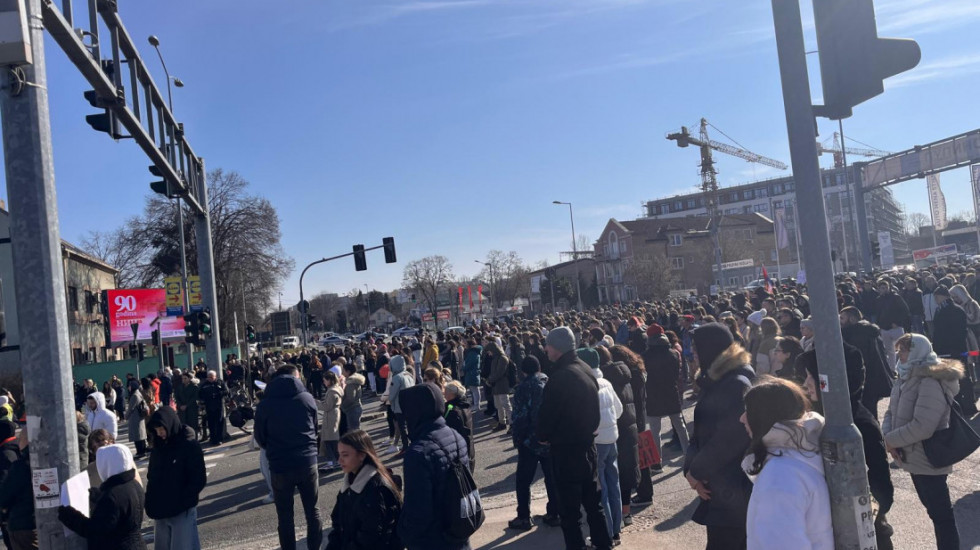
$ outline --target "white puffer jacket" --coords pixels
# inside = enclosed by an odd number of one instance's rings
[[[598,369],[590,369],[592,373],[597,379],[599,386],[599,395],[600,421],[595,440],[595,444],[615,444],[618,438],[617,420],[623,414],[623,406],[611,383],[603,378],[602,372]]]
[[[754,485],[747,512],[747,547],[756,550],[834,550],[834,543],[830,501],[818,439],[825,423],[823,417],[811,412],[794,423],[777,423],[762,440],[770,454],[758,476],[749,475]],[[755,457],[750,454],[743,462],[743,469],[748,473]]]

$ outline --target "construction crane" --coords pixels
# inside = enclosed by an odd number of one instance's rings
[[[789,169],[785,163],[752,152],[742,148],[711,140],[708,135],[708,127],[710,126],[734,142],[734,140],[703,118],[700,121],[700,133],[698,138],[693,137],[687,127],[682,127],[680,132],[670,133],[666,136],[668,140],[676,141],[679,147],[687,147],[693,145],[700,148],[701,160],[701,189],[704,194],[704,201],[710,222],[710,229],[715,251],[715,261],[722,289],[724,284],[724,272],[722,268],[722,252],[718,235],[719,218],[718,213],[719,202],[717,176],[712,151],[718,151],[751,162],[761,164],[782,170]]]
[[[890,155],[891,153],[871,148],[862,149],[862,148],[845,147],[842,149],[839,132],[834,132],[833,137],[833,147],[829,148],[818,140],[817,145],[818,154],[829,153],[833,154],[835,168],[843,168],[843,153],[865,157],[882,157]]]

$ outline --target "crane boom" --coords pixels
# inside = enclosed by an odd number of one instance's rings
[[[773,159],[742,149],[723,143],[712,140],[708,140],[708,146],[717,151],[746,160],[746,161],[761,164],[782,170],[785,170],[789,167],[783,162]]]

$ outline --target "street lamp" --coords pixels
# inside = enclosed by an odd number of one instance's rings
[[[496,312],[495,305],[495,290],[494,273],[493,264],[489,262],[485,262],[478,260],[473,260],[477,263],[482,264],[488,267],[490,276],[490,293],[491,291],[490,302],[492,315],[491,318],[495,319]]]
[[[184,86],[184,83],[178,78],[170,75],[163,58],[159,47],[160,43],[159,39],[154,35],[150,35],[148,39],[149,44],[154,47],[157,53],[165,72],[167,82],[168,100],[169,110],[173,113],[171,81],[172,81],[174,86],[180,88]]]
[[[559,205],[567,205],[569,209],[571,223],[573,252],[573,261],[576,271],[576,286],[578,307],[578,311],[584,311],[582,298],[577,250],[577,246],[575,233],[573,211],[572,203],[554,200],[552,204]]]

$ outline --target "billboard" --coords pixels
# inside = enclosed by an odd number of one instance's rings
[[[274,312],[271,314],[272,332],[274,337],[287,336],[291,334],[291,323],[289,311],[283,311],[281,312]]]
[[[922,261],[935,261],[936,259],[957,254],[957,248],[955,244],[950,244],[931,248],[918,250],[913,251],[913,260],[917,262]]]
[[[161,334],[164,341],[181,339],[185,337],[183,317],[167,317],[167,297],[165,288],[157,289],[117,289],[105,291],[106,317],[108,325],[107,334],[112,345],[133,342],[133,333],[131,327],[132,323],[139,323],[137,341],[151,343],[151,333],[156,327],[150,324],[159,317]]]

